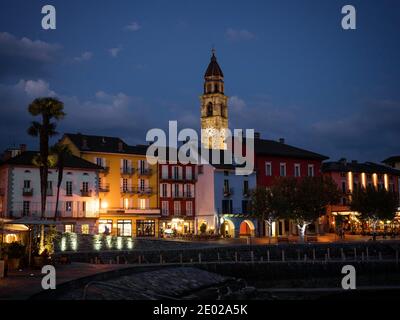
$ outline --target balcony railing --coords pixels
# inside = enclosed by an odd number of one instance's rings
[[[92,191],[90,190],[80,190],[81,196],[84,197],[91,197],[92,193]]]
[[[151,187],[146,187],[142,188],[140,187],[136,187],[138,188],[134,188],[135,193],[137,194],[144,195],[149,195],[153,193],[151,192],[153,192]]]
[[[122,175],[133,175],[135,170],[133,169],[135,168],[122,167],[124,168],[120,168],[120,171]]]
[[[191,192],[184,192],[183,196],[185,197],[183,198],[194,198],[194,194]]]
[[[24,195],[22,196],[33,196],[33,188],[23,188],[22,194]]]
[[[189,182],[194,182],[198,179],[197,178],[193,176],[191,177],[173,176],[161,176],[160,180],[163,181],[172,181]]]
[[[128,194],[133,194],[135,193],[135,189],[132,187],[121,187],[121,193]]]
[[[110,185],[108,184],[103,184],[99,186],[99,191],[102,192],[109,192],[110,190]]]
[[[233,195],[233,188],[223,188],[223,193],[224,197],[228,197],[232,195]]]
[[[143,176],[148,176],[152,175],[152,169],[150,168],[138,168],[137,173],[138,175]]]

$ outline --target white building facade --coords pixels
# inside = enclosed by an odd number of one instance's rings
[[[45,218],[49,220],[57,220],[57,229],[62,232],[72,232],[88,234],[95,234],[97,230],[97,221],[99,213],[98,186],[98,173],[101,168],[96,165],[77,157],[69,156],[65,161],[65,166],[59,193],[58,209],[56,215],[56,203],[58,176],[57,168],[50,168],[48,173],[47,196]],[[36,156],[37,152],[26,151],[2,163],[0,170],[0,217],[7,219],[17,219],[25,217],[41,217],[41,205],[40,178],[39,169],[32,164],[32,160]]]

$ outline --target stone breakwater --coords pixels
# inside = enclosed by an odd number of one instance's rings
[[[91,300],[137,300],[160,299],[181,299],[188,295],[192,298],[196,296],[194,292],[215,286],[221,286],[229,281],[233,281],[233,279],[203,270],[187,267],[182,268],[167,268],[155,271],[137,273],[108,280],[102,281],[94,281],[83,287],[77,288],[59,295],[57,299],[64,300],[80,300],[84,299]]]

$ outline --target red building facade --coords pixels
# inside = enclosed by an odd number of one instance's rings
[[[163,236],[167,236],[173,234],[183,234],[194,233],[195,229],[194,223],[195,209],[195,186],[197,179],[197,167],[193,164],[189,164],[185,165],[177,163],[168,163],[166,164],[159,164],[160,198],[159,208],[161,208],[160,231]]]
[[[322,161],[328,159],[326,156],[289,145],[282,139],[277,141],[261,139],[257,132],[254,143],[255,151],[255,167],[257,174],[257,186],[271,187],[276,179],[280,177],[290,177],[321,176],[321,171]],[[272,227],[272,236],[284,236],[298,233],[297,226],[290,220],[283,220],[276,221]],[[327,223],[323,217],[313,225],[308,228],[310,232],[322,233],[326,231],[326,227]]]

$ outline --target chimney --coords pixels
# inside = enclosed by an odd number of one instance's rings
[[[260,139],[261,137],[260,132],[255,132],[254,135],[255,140],[256,139]]]
[[[26,152],[27,146],[26,144],[20,144],[20,151],[21,153]]]
[[[118,144],[118,151],[121,152],[123,151],[123,145],[122,141],[119,141]]]
[[[88,149],[87,138],[86,137],[82,137],[82,149]]]
[[[285,139],[283,138],[279,138],[279,143],[280,143],[284,144],[285,143]]]

